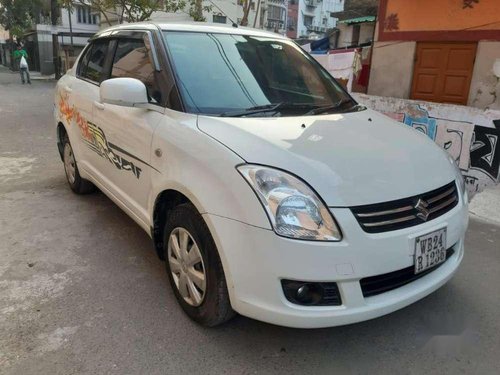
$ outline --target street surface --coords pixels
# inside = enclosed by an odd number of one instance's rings
[[[52,123],[53,94],[54,82],[34,81],[32,85],[21,85],[19,76],[0,66],[0,374],[357,374],[500,374],[500,226],[472,216],[466,242],[466,256],[458,274],[445,286],[420,302],[387,316],[359,324],[328,329],[302,330],[279,327],[240,317],[221,327],[208,329],[196,325],[183,314],[170,289],[163,264],[155,254],[149,237],[102,193],[79,197],[70,191],[56,147],[55,129]]]

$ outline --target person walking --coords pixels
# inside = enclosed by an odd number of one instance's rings
[[[31,83],[29,71],[29,67],[27,61],[28,54],[27,53],[25,49],[20,45],[18,45],[17,49],[14,53],[14,59],[19,62],[19,67],[21,78],[22,84],[25,84],[25,76],[26,74],[26,79],[29,85]]]

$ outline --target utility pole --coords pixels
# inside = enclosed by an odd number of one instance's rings
[[[253,28],[256,28],[256,24],[258,16],[259,16],[259,12],[260,8],[261,0],[258,0],[256,10],[253,26]]]
[[[55,78],[56,80],[60,78],[59,55],[59,47],[58,36],[56,31],[58,20],[59,9],[57,0],[51,0],[50,4],[51,6],[51,16],[52,34],[53,56],[53,61],[55,73]]]
[[[72,20],[71,16],[72,16],[71,6],[68,6],[68,16],[69,20],[70,36],[71,53],[71,57],[73,54],[74,45],[73,41],[72,24]]]
[[[253,0],[247,0],[244,2],[243,9],[243,16],[240,22],[240,25],[243,26],[248,26],[248,18],[252,3],[253,3]]]

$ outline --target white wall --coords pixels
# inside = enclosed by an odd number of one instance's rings
[[[216,6],[212,5],[212,9],[210,12],[203,12],[204,17],[206,18],[206,22],[213,23],[213,15],[221,14],[229,17],[226,21],[227,24],[231,24],[229,18],[238,23],[238,19],[243,17],[243,9],[242,5],[238,5],[237,0],[213,0],[213,2]],[[154,12],[151,17],[151,20],[157,22],[193,22],[192,18],[185,12],[168,13],[166,12]],[[249,27],[253,27],[254,20],[256,15],[257,3],[255,6],[255,10],[250,10],[248,19],[249,23]],[[211,5],[208,1],[204,1],[203,5]],[[258,18],[256,27],[260,27],[259,19]],[[258,0],[254,0],[256,4]]]
[[[341,12],[344,8],[344,0],[322,0],[324,1],[313,0],[316,5],[315,7],[307,6],[306,0],[299,0],[298,7],[297,33],[297,37],[308,37],[311,33],[304,24],[304,16],[313,16],[313,26],[321,27],[325,30],[313,32],[317,34],[323,34],[326,30],[336,26],[336,18],[330,17],[330,12]],[[327,24],[323,25],[323,18],[327,17]]]
[[[497,59],[500,59],[500,41],[480,41],[477,47],[476,60],[474,66],[469,95],[468,105],[480,108],[486,108],[500,110],[500,82],[499,77],[496,77],[493,71],[493,65]]]
[[[71,15],[72,27],[72,31],[75,33],[80,32],[91,33],[96,33],[99,29],[99,21],[96,25],[90,24],[79,23],[77,17],[77,11],[75,7]],[[61,17],[62,25],[57,28],[59,32],[70,32],[69,21],[69,15],[67,9],[61,9]]]
[[[401,98],[409,98],[410,94],[413,72],[416,42],[412,41],[408,41],[402,42],[399,41],[395,42],[374,42],[370,78],[368,88],[368,94],[373,95]]]
[[[360,26],[360,31],[359,42],[360,44],[365,43],[372,41],[373,41],[374,36],[375,22],[370,22],[372,23],[362,23]]]
[[[210,23],[213,22],[213,15],[221,14],[222,15],[226,15],[230,18],[235,22],[238,23],[238,19],[243,18],[243,6],[238,4],[236,0],[212,0],[215,5],[210,12],[204,12],[205,20]],[[255,18],[256,12],[256,3],[255,10],[250,10],[248,18],[249,26],[252,26]],[[231,25],[231,20],[227,19],[226,23]],[[206,5],[211,5],[210,3],[206,2]],[[259,27],[259,20],[257,20],[257,24]],[[217,9],[218,6],[221,10]]]

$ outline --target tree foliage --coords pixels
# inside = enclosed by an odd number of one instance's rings
[[[113,23],[134,22],[148,21],[154,12],[162,11],[167,12],[185,12],[196,21],[204,21],[203,11],[211,11],[211,6],[203,5],[203,0],[59,0],[63,7],[71,10],[76,5],[85,5],[90,6],[93,11],[100,14],[104,22],[111,26]]]
[[[41,1],[33,0],[0,0],[0,24],[14,36],[19,37],[23,35],[25,31],[31,28],[35,20],[36,15],[40,12],[44,5]]]
[[[203,15],[203,11],[208,12],[212,11],[213,7],[211,4],[204,4],[203,0],[171,0],[174,5],[173,10],[165,10],[171,12],[184,12],[188,14],[194,21],[198,21],[202,22],[207,20]]]

